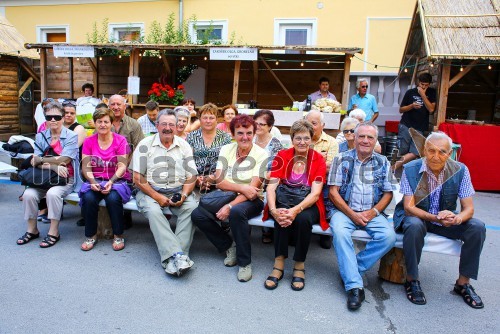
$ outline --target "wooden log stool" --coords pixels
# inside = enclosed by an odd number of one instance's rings
[[[105,207],[99,207],[98,216],[98,220],[97,239],[112,239],[114,235],[113,232],[111,223],[107,208]]]
[[[405,282],[407,273],[406,270],[404,254],[402,249],[393,247],[380,261],[380,264],[378,273],[380,278],[398,284],[402,284]]]

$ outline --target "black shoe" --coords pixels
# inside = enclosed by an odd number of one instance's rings
[[[79,219],[76,223],[77,226],[85,226],[85,222],[84,218],[80,218],[82,219]]]
[[[126,230],[130,229],[133,225],[132,220],[132,212],[130,211],[124,211],[124,229]]]
[[[320,238],[319,243],[321,248],[326,249],[330,249],[332,245],[332,237],[328,235],[321,235]]]
[[[348,293],[347,306],[349,310],[356,310],[360,308],[362,304],[362,303],[365,299],[365,296],[364,289],[360,288],[354,288],[348,291]]]
[[[423,305],[426,304],[426,299],[424,294],[420,286],[420,282],[417,280],[413,280],[411,281],[407,281],[404,283],[404,287],[407,295],[408,300],[415,304],[419,305]]]

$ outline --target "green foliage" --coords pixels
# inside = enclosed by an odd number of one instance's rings
[[[97,22],[95,21],[93,22],[92,31],[91,33],[86,33],[87,41],[87,43],[94,44],[103,44],[108,43],[110,42],[108,36],[108,24],[109,20],[110,19],[106,18],[101,22],[101,27],[100,31],[97,27]]]

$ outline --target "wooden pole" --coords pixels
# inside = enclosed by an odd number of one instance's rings
[[[253,61],[252,63],[253,67],[253,90],[252,99],[255,101],[259,100],[258,99],[258,63],[257,61]]]
[[[137,49],[133,49],[130,54],[129,72],[129,76],[139,76],[139,51],[141,51]],[[131,104],[136,104],[138,99],[138,95],[134,95],[132,96],[128,93],[129,98],[129,102],[133,103]]]
[[[96,63],[95,65],[91,58],[85,58],[87,62],[90,66],[92,68],[93,74],[93,83],[95,87],[95,93],[98,98],[98,69]],[[97,59],[99,58],[95,58],[98,63]]]
[[[239,86],[239,77],[240,73],[241,61],[240,60],[236,60],[235,62],[234,73],[233,86],[232,103],[233,105],[237,103],[238,92]]]
[[[291,100],[292,102],[295,101],[295,100],[285,86],[277,76],[267,63],[261,56],[260,59],[264,64],[271,74],[281,87],[287,95]]]
[[[47,80],[47,58],[46,49],[44,48],[40,48],[40,76],[41,96],[41,101],[43,101],[43,99],[47,98],[48,93]]]
[[[351,59],[351,55],[346,54],[345,56],[344,67],[343,79],[342,92],[342,99],[341,97],[342,104],[342,108],[343,110],[347,110],[349,96],[348,98],[349,83],[350,71]]]
[[[470,71],[479,61],[479,59],[475,59],[461,71],[452,78],[449,82],[449,88],[450,88]]]
[[[68,58],[69,64],[69,70],[70,94],[70,98],[73,99],[74,97],[74,88],[73,84],[74,78],[74,69],[73,58],[71,57]]]
[[[31,83],[33,81],[33,77],[29,77],[23,85],[19,90],[19,92],[18,96],[21,97],[21,96],[27,88]]]
[[[449,86],[450,75],[451,65],[451,60],[444,60],[441,66],[441,72],[439,88],[439,93],[438,91],[439,96],[437,108],[437,122],[436,126],[439,127],[439,125],[445,121]]]

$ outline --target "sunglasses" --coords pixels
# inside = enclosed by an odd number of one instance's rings
[[[62,115],[46,115],[45,118],[46,121],[50,121],[53,120],[57,121],[61,121],[63,117]]]
[[[263,123],[255,122],[256,125],[261,127],[266,126],[268,125],[265,123]]]
[[[352,133],[352,134],[356,131],[353,129],[349,129],[351,130],[343,130],[344,135],[345,134]]]
[[[67,100],[63,102],[62,105],[63,107],[70,106],[76,107],[76,102],[71,100]]]
[[[368,88],[368,85],[363,85],[365,86],[359,86],[362,88]]]

